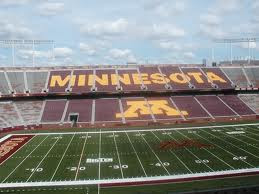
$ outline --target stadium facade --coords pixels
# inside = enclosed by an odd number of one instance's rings
[[[160,65],[144,65],[134,66],[91,67],[21,68],[0,68],[0,91],[1,95],[0,110],[0,128],[2,132],[32,128],[48,128],[52,126],[64,128],[71,127],[121,126],[140,125],[149,125],[217,121],[232,121],[250,119],[256,119],[259,112],[259,96],[258,92],[259,84],[259,66],[235,67],[231,66],[215,67]]]

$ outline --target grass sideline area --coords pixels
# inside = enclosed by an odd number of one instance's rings
[[[259,143],[259,124],[240,124],[236,125],[192,127],[186,127],[177,129],[173,128],[109,131],[97,130],[93,131],[56,133],[25,133],[33,137],[0,165],[0,193],[22,193],[30,191],[30,193],[63,193],[67,194],[74,193],[138,193],[187,192],[195,188],[199,190],[211,190],[223,188],[259,185]],[[225,177],[217,176],[223,173]],[[6,137],[12,138],[15,134]],[[161,182],[156,180],[166,180]],[[138,185],[134,184],[138,181]]]

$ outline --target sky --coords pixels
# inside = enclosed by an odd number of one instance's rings
[[[60,65],[109,64],[122,65],[128,62],[147,63],[171,63],[176,64],[185,63],[190,64],[201,63],[203,59],[212,60],[212,47],[214,51],[214,57],[215,61],[230,59],[230,45],[215,43],[214,39],[259,37],[259,0],[158,0],[133,0],[127,1],[109,0],[12,0],[0,0],[0,40],[18,39],[33,40],[54,40],[55,48],[50,44],[35,45],[34,52],[32,45],[15,45],[15,65],[20,66],[32,65],[32,54],[34,53],[35,64],[39,66],[50,65]],[[0,65],[8,65],[12,63],[12,49],[10,45],[0,44]],[[248,56],[248,43],[234,43],[233,48],[233,58],[244,59]],[[258,58],[259,47],[254,43],[250,43],[252,56]]]

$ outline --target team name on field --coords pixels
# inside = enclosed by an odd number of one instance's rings
[[[113,158],[98,158],[94,159],[92,158],[88,158],[86,161],[86,163],[100,163],[98,162],[103,163],[108,163],[113,162]]]
[[[0,157],[2,157],[9,153],[9,152],[15,148],[20,145],[20,143],[24,142],[28,137],[21,137],[19,138],[12,138],[11,140],[7,141],[3,144],[0,147]]]
[[[208,76],[206,77],[200,72],[189,72],[187,73],[173,73],[168,76],[158,73],[151,74],[143,73],[137,74],[139,73],[127,74],[103,74],[99,75],[89,74],[69,75],[65,76],[57,75],[52,75],[50,78],[50,82],[49,86],[52,87],[58,87],[56,86],[62,87],[66,86],[70,83],[70,87],[77,86],[81,87],[86,86],[92,86],[97,83],[103,86],[118,85],[118,83],[126,85],[141,85],[142,83],[146,85],[153,84],[159,84],[163,85],[167,83],[187,84],[190,80],[199,84],[215,82],[213,83],[224,83],[228,82],[218,75],[213,72],[204,72]]]

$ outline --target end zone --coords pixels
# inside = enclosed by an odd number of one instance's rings
[[[12,135],[14,136],[9,136],[9,137],[5,139],[0,141],[0,165],[2,164],[17,151],[31,139],[35,135]]]

